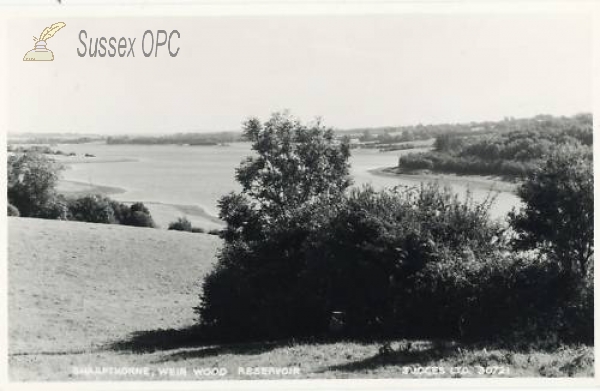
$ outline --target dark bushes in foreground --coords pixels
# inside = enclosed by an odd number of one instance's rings
[[[14,206],[10,204],[7,204],[7,216],[17,217],[20,216],[19,210]]]
[[[276,227],[270,227],[261,241],[232,241],[223,249],[216,269],[205,279],[202,305],[198,309],[206,332],[225,339],[254,339],[328,335],[333,312],[343,315],[343,335],[358,337],[387,337],[494,338],[517,333],[527,337],[555,334],[564,339],[591,340],[593,332],[593,291],[590,285],[576,298],[564,294],[569,282],[553,261],[512,253],[505,237],[503,225],[488,219],[489,203],[481,205],[458,199],[448,191],[433,186],[402,192],[376,192],[369,188],[353,191],[335,204],[314,206],[303,209]]]
[[[397,337],[498,339],[504,337],[518,343],[552,336],[562,340],[593,341],[593,287],[590,273],[573,273],[571,254],[584,254],[585,264],[593,265],[593,212],[590,159],[576,166],[570,158],[553,157],[526,179],[519,193],[526,205],[523,216],[515,210],[512,227],[489,218],[491,199],[477,204],[469,197],[462,199],[435,184],[404,190],[348,189],[346,145],[334,146],[319,125],[311,129],[278,114],[263,125],[256,120],[248,121],[246,133],[258,155],[243,162],[237,173],[243,192],[229,194],[220,200],[220,216],[228,225],[221,235],[225,242],[214,270],[205,278],[198,312],[203,337],[224,340],[270,339],[325,335],[364,337]],[[304,168],[311,163],[335,180],[314,181],[316,170]],[[564,221],[566,229],[557,237],[544,228]],[[559,196],[546,198],[547,204],[535,202],[537,196],[554,188]],[[545,221],[540,232],[532,232],[537,217]],[[519,238],[538,245],[525,248]],[[582,242],[590,248],[582,252],[577,249]],[[299,171],[311,174],[293,177]]]

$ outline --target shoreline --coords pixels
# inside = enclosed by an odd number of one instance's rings
[[[170,223],[181,217],[186,217],[195,226],[209,230],[224,228],[224,222],[201,205],[171,203],[162,201],[146,201],[142,199],[133,201],[120,199],[119,195],[129,192],[124,188],[61,179],[58,184],[57,191],[66,196],[77,197],[89,194],[98,194],[113,198],[118,201],[129,205],[135,202],[142,202],[147,206],[159,228],[166,229]],[[444,184],[465,186],[474,189],[504,193],[516,194],[518,184],[505,181],[498,177],[474,176],[462,176],[454,174],[416,173],[398,173],[395,167],[380,167],[365,171],[372,175],[401,179],[414,182],[429,182],[438,181]]]
[[[180,217],[186,217],[195,225],[201,228],[212,229],[219,229],[224,227],[224,222],[201,206],[197,205],[176,204],[167,202],[138,200],[134,201],[128,200],[123,200],[116,197],[116,201],[129,205],[135,202],[141,202],[148,207],[152,216],[159,228],[166,229],[170,223],[176,220]],[[60,180],[57,189],[59,193],[69,197],[78,197],[90,194],[98,194],[104,196],[110,196],[127,193],[127,189],[68,180]]]
[[[445,182],[449,184],[459,184],[465,186],[470,186],[481,189],[490,190],[515,194],[518,184],[506,181],[498,177],[474,176],[463,176],[455,174],[416,173],[414,174],[396,172],[396,167],[382,167],[374,169],[367,170],[370,174],[380,176],[402,178],[414,181],[425,181],[429,182],[436,181]]]
[[[81,196],[89,194],[99,194],[105,196],[116,194],[122,194],[128,191],[123,188],[110,186],[100,185],[78,181],[60,179],[56,188],[58,192],[66,196]]]
[[[53,155],[54,160],[59,163],[66,165],[82,164],[99,163],[119,163],[138,162],[140,159],[126,158],[108,158],[88,157],[76,156],[72,157],[59,155]]]

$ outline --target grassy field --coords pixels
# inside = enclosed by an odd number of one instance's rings
[[[11,380],[133,380],[171,379],[176,380],[237,379],[461,377],[477,376],[481,368],[490,368],[488,376],[593,376],[593,348],[588,346],[507,349],[460,344],[447,341],[391,341],[390,349],[381,349],[382,343],[349,341],[277,341],[249,344],[225,345],[202,345],[195,341],[193,326],[197,318],[192,309],[198,303],[199,281],[211,269],[220,241],[216,236],[112,225],[105,225],[18,218],[9,218],[9,370]],[[254,374],[238,369],[249,367],[288,367],[291,375],[276,374],[270,369]],[[413,367],[439,367],[445,372],[416,374]],[[226,367],[226,376],[215,376],[203,368]],[[457,366],[463,373],[451,373]],[[134,374],[122,367],[135,368]]]

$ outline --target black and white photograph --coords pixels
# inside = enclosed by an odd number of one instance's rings
[[[82,8],[62,14],[56,1],[43,12],[6,16],[4,37],[7,219],[6,300],[8,382],[45,382],[197,382],[232,381],[232,385],[254,381],[365,380],[437,380],[571,379],[594,383],[594,195],[593,148],[594,18],[589,4],[572,2],[568,13],[549,6],[544,12],[514,6],[506,13],[480,7],[474,13],[465,1],[446,8],[434,3],[395,12],[309,12],[251,12],[221,13],[97,12]]]

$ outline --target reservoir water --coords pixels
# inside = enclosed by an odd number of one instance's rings
[[[199,206],[211,215],[217,216],[217,200],[227,192],[241,190],[235,179],[235,169],[245,157],[252,155],[249,143],[234,143],[228,146],[124,145],[90,144],[68,145],[60,145],[56,147],[65,152],[74,152],[82,157],[85,153],[95,155],[84,163],[70,163],[62,174],[63,180],[120,188],[125,191],[110,196],[121,201],[138,201],[180,205],[192,205]],[[376,188],[391,187],[399,185],[418,186],[425,178],[406,175],[398,176],[373,174],[373,169],[396,166],[400,155],[413,152],[416,150],[395,151],[382,153],[376,150],[354,149],[350,160],[352,177],[355,185],[370,184]],[[474,199],[480,201],[488,196],[493,186],[491,181],[478,182],[459,177],[444,177],[438,181],[443,185],[448,185],[456,192],[464,196],[469,188]],[[505,185],[495,187],[505,189],[497,192],[497,198],[492,211],[493,217],[503,217],[511,209],[520,204],[518,197],[506,189]]]

